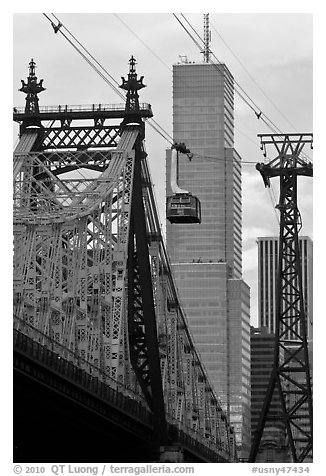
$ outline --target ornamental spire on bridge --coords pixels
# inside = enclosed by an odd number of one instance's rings
[[[36,65],[32,58],[29,64],[29,75],[27,79],[27,83],[23,80],[21,80],[23,86],[18,90],[27,94],[26,98],[25,113],[28,114],[39,114],[38,99],[37,94],[45,90],[42,84],[43,82],[43,78],[37,83],[37,78],[35,74],[35,69]]]
[[[139,105],[139,97],[138,90],[139,90],[147,86],[143,84],[144,75],[138,79],[135,67],[136,63],[135,59],[132,55],[129,61],[130,67],[127,80],[122,76],[122,83],[119,88],[127,90],[125,111],[128,115],[131,114],[135,117],[134,115],[138,115],[140,110]],[[138,118],[136,122],[139,122],[139,116]],[[130,117],[128,121],[130,123]]]
[[[29,64],[29,75],[27,78],[27,82],[21,79],[22,87],[18,90],[26,94],[25,114],[31,117],[30,118],[24,120],[24,126],[39,126],[41,125],[39,117],[32,117],[33,116],[39,116],[38,94],[46,89],[43,86],[43,78],[37,83],[37,77],[35,74],[35,70],[36,64],[32,58]]]

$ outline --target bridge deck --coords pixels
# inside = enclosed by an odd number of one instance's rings
[[[154,436],[152,415],[140,401],[136,401],[95,377],[19,331],[14,330],[14,390],[15,399],[14,426],[15,462],[29,461],[48,462],[71,462],[74,454],[80,459],[81,455],[85,455],[85,462],[114,462],[125,461],[129,458],[130,462],[150,462],[159,461],[160,446]],[[213,451],[170,423],[168,429],[170,445],[176,445],[184,450],[185,462],[228,462],[227,455],[220,450]],[[92,438],[90,442],[86,432],[91,430]],[[80,435],[76,441],[73,437],[74,432]],[[45,432],[48,436],[44,441]]]

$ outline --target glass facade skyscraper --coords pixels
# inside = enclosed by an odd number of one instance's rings
[[[226,66],[206,63],[182,63],[173,66],[173,137],[176,142],[184,142],[194,155],[191,162],[185,154],[179,154],[178,184],[181,188],[189,191],[201,200],[202,224],[167,224],[167,247],[181,300],[189,322],[190,329],[211,381],[234,427],[240,457],[246,458],[250,447],[250,291],[246,283],[242,280],[241,159],[234,148],[233,133],[233,78]],[[171,151],[167,151],[167,196],[171,196],[170,179]]]

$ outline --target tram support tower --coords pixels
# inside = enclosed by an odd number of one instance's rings
[[[266,423],[269,417],[270,406],[274,391],[279,393],[282,408],[280,418],[285,426],[292,459],[294,463],[305,461],[308,456],[312,456],[313,425],[312,410],[312,392],[307,340],[306,314],[303,295],[298,234],[301,227],[301,219],[297,204],[297,176],[313,176],[312,162],[308,163],[299,156],[306,144],[312,145],[312,134],[302,133],[298,134],[259,134],[262,149],[266,158],[266,146],[273,145],[277,151],[277,156],[268,163],[259,163],[255,166],[261,174],[266,188],[270,186],[270,177],[280,177],[280,196],[279,203],[276,207],[280,212],[279,255],[276,289],[276,320],[274,362],[260,417],[254,437],[248,462],[255,462]],[[284,359],[280,359],[280,352],[284,353]]]

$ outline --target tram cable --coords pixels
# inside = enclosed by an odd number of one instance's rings
[[[240,97],[253,111],[257,116],[261,117],[262,111],[258,106],[250,97],[236,80],[234,78],[234,83],[236,86],[235,91]],[[202,45],[198,43],[198,41],[194,39],[193,35],[191,35],[189,31],[175,14],[173,12],[173,15],[181,25],[186,32],[195,43],[198,48],[202,52],[205,42],[200,35],[191,24],[187,19],[184,14],[180,14],[187,23],[195,33],[198,38],[201,41]],[[222,63],[216,56],[213,51],[210,51],[211,54],[215,59],[217,63],[214,63],[210,58],[210,63],[217,67],[218,71],[223,74],[221,67]],[[273,127],[278,128],[273,123],[272,122]],[[239,87],[240,91],[236,88]],[[228,81],[228,78],[225,79]]]
[[[257,116],[262,112],[259,109],[239,84],[234,79],[234,84],[237,85],[242,92],[240,92],[235,86],[234,89],[240,97]],[[189,31],[182,22],[177,16],[174,12],[173,15],[175,18],[190,37],[196,45],[202,53],[203,48]],[[212,51],[210,52],[218,63],[214,63],[210,58],[210,63],[223,75],[225,74],[221,68],[222,64]],[[200,36],[198,32],[191,26],[190,21],[186,20],[187,22],[196,33],[204,46],[204,40]],[[231,81],[227,78],[225,78],[227,82],[229,82],[232,87]],[[184,18],[186,17],[182,14],[179,14]],[[254,105],[254,106],[249,102],[251,101]],[[247,95],[248,99],[245,99]]]
[[[101,77],[120,97],[123,101],[125,98],[123,94],[99,69],[100,68],[106,73],[117,86],[118,84],[117,82],[108,72],[94,57],[76,38],[64,25],[54,14],[52,14],[54,18],[58,21],[57,27],[50,18],[44,13],[43,14],[50,22],[56,33],[59,32],[69,43],[82,57]],[[71,40],[62,30],[63,29],[72,37],[74,41]],[[80,44],[81,49],[73,42],[75,41],[79,46]],[[87,57],[90,56],[91,60]],[[99,68],[96,65],[97,64]]]
[[[70,35],[81,47],[91,58],[110,78],[116,85],[118,88],[119,86],[119,84],[115,79],[96,59],[79,41],[60,21],[55,14],[52,13],[53,17],[59,22],[59,26],[61,24],[62,26]],[[123,94],[120,95],[124,98]],[[119,93],[120,93],[120,92],[118,89]]]
[[[289,125],[295,130],[296,130],[296,128],[292,123],[283,113],[270,98],[265,92],[246,67],[240,59],[226,42],[224,39],[215,27],[213,23],[210,20],[210,24],[213,29],[226,47],[231,53],[255,85],[261,92],[264,96]]]
[[[118,88],[119,84],[110,74],[94,57],[76,38],[64,25],[56,15],[52,14],[54,18],[58,21],[58,25],[55,25],[51,19],[47,14],[43,13],[43,14],[50,22],[56,33],[60,32],[62,35],[81,56],[113,90],[124,102],[125,98],[122,92]],[[148,124],[159,134],[168,142],[169,142],[172,146],[174,142],[172,137],[165,131],[163,127],[158,124],[153,118],[149,118],[151,119],[147,119]],[[64,28],[74,41],[73,41],[64,33],[63,33],[62,29]],[[104,75],[107,74],[110,77],[111,81]],[[75,41],[80,47],[80,48],[73,42]],[[105,74],[103,74],[103,70]]]
[[[238,82],[234,78],[234,83],[235,85],[234,90],[239,96],[253,111],[258,119],[261,119],[266,125],[273,133],[284,134],[280,128],[266,115],[246,92]],[[202,53],[202,47],[189,31],[178,17],[173,12],[173,15],[177,20],[182,27],[187,33]],[[196,35],[200,40],[203,46],[205,44],[204,41],[199,34],[182,13],[180,15],[184,18],[187,23],[196,34]],[[211,55],[214,57],[217,62],[217,64],[214,63],[212,59],[210,59],[210,63],[216,67],[220,73],[221,69],[218,67],[222,65],[220,61],[212,51],[210,51]],[[307,160],[311,161],[310,157],[303,153],[302,152],[302,157]]]
[[[162,64],[164,66],[170,71],[172,71],[171,70],[170,66],[166,63],[154,52],[152,48],[151,48],[141,39],[137,33],[132,30],[129,26],[118,14],[114,13],[113,14],[128,30],[131,33],[140,41],[147,50],[151,52],[151,54],[157,58]]]

